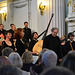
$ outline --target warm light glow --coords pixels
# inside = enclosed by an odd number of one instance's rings
[[[1,7],[0,13],[6,13],[7,11],[7,7],[3,7],[2,9]]]

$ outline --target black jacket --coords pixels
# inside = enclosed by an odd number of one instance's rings
[[[61,43],[60,40],[58,36],[54,37],[53,37],[51,33],[50,35],[46,36],[44,40],[43,47],[43,48],[47,48],[54,51],[58,56],[58,58],[62,58]]]
[[[29,28],[25,29],[27,28],[23,28],[24,30],[25,36],[24,34],[23,41],[26,43],[30,42],[29,41],[30,38],[31,40],[31,29]]]
[[[29,47],[28,50],[31,51],[32,51],[32,50],[34,46],[38,41],[33,40],[29,43]]]

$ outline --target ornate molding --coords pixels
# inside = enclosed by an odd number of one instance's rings
[[[67,3],[67,7],[69,7],[69,3],[71,7],[71,0],[69,0],[68,5]]]
[[[14,6],[13,7],[17,8],[21,8],[27,5],[28,4],[22,4],[24,5]]]

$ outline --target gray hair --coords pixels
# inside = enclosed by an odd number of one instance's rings
[[[42,57],[45,51],[48,51],[50,49],[44,48],[43,49],[40,53],[40,54],[38,55]]]
[[[22,71],[19,69],[11,65],[7,65],[5,66],[1,66],[0,69],[0,75],[22,75]]]
[[[72,51],[72,50],[67,53],[70,54],[71,54],[75,56],[75,51]]]
[[[22,57],[23,63],[28,64],[33,62],[33,57],[31,51],[27,51],[23,53]]]
[[[51,68],[56,66],[57,62],[57,55],[54,51],[50,50],[49,50],[45,52],[42,57],[42,61],[43,61],[46,68],[48,67],[52,67]]]
[[[2,55],[5,56],[7,56],[8,58],[9,54],[11,54],[13,51],[13,49],[9,47],[5,47],[2,51]]]
[[[10,57],[8,57],[12,65],[13,65],[20,68],[23,66],[23,63],[21,58],[19,54],[15,52],[12,53],[8,56]]]
[[[4,65],[8,65],[11,64],[11,63],[8,58],[9,57],[4,56],[0,56],[0,66]]]
[[[51,29],[51,32],[55,31],[53,30],[58,30],[59,32],[58,28],[54,27]]]

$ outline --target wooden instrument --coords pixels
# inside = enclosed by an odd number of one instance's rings
[[[32,52],[36,52],[38,54],[42,51],[43,41],[47,34],[48,30],[49,27],[54,14],[52,12],[52,15],[48,25],[46,30],[39,35],[40,37],[44,32],[45,34],[43,36],[42,40],[38,41],[34,46],[32,50],[34,51]]]

